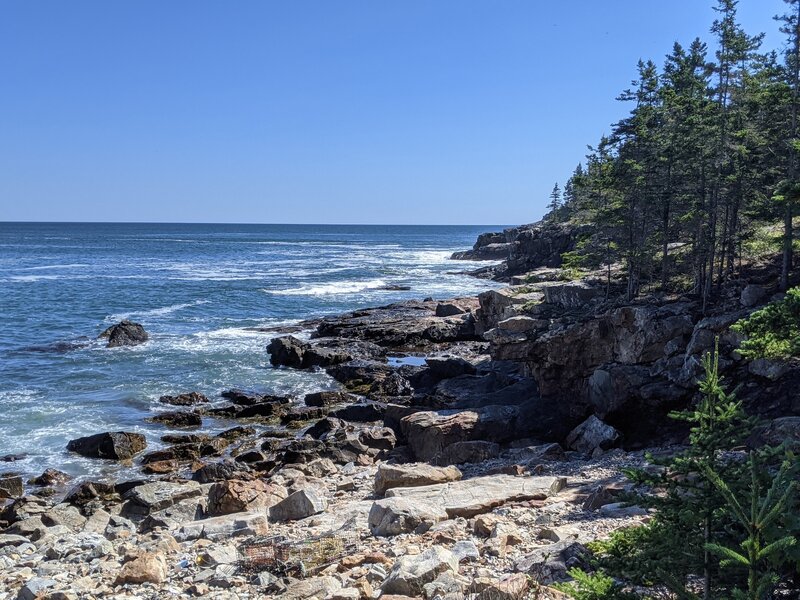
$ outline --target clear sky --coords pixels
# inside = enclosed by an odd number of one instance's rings
[[[708,30],[714,17],[710,0],[315,0],[248,1],[174,0],[166,1],[6,0],[0,3],[0,220],[307,223],[512,224],[539,219],[554,181],[562,183],[602,133],[628,109],[613,98],[631,82],[638,58],[660,60],[677,40],[688,44],[696,35],[710,41]],[[768,48],[783,44],[772,16],[784,10],[782,0],[740,0],[740,21],[750,33],[766,30]]]

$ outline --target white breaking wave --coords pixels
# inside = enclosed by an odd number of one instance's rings
[[[370,280],[355,280],[335,282],[326,284],[310,285],[306,285],[295,288],[280,290],[269,290],[267,289],[261,290],[269,294],[294,296],[292,295],[306,295],[315,296],[345,294],[353,294],[381,288],[388,285],[386,281],[381,279],[374,279]]]
[[[164,316],[178,311],[187,308],[208,303],[208,300],[198,300],[193,302],[177,304],[144,311],[139,311],[127,313],[121,313],[110,315],[105,318],[105,322],[116,322],[124,319],[137,318],[144,318]]]

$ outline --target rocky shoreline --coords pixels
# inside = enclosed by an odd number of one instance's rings
[[[685,436],[665,415],[693,401],[701,357],[719,340],[723,370],[743,383],[741,397],[754,411],[772,420],[780,435],[800,436],[797,366],[743,361],[736,351],[739,340],[728,326],[773,296],[766,276],[754,269],[751,279],[731,285],[716,312],[703,314],[691,297],[651,297],[623,305],[606,302],[602,287],[590,276],[581,281],[561,281],[554,256],[568,250],[578,233],[542,225],[482,236],[467,258],[505,259],[492,273],[515,284],[471,298],[411,301],[305,322],[290,330],[264,330],[272,338],[267,348],[273,368],[325,370],[342,388],[294,398],[234,389],[220,393],[223,402],[190,392],[160,398],[167,408],[153,419],[187,432],[163,436],[166,448],[148,451],[144,437],[130,432],[105,432],[70,442],[69,451],[138,466],[143,477],[132,481],[71,481],[55,470],[27,483],[13,474],[0,475],[0,497],[8,497],[0,515],[0,598],[161,598],[175,595],[222,598],[259,597],[349,599],[416,597],[499,599],[562,597],[548,584],[566,578],[566,570],[587,560],[586,543],[648,518],[642,509],[621,502],[631,487],[621,469],[646,466],[644,450],[667,451]],[[214,436],[201,432],[205,416],[230,420],[230,428]],[[128,323],[108,341],[145,340],[146,333]],[[296,332],[312,330],[308,340]]]

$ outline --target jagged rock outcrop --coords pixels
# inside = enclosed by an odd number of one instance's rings
[[[75,439],[70,441],[67,446],[68,450],[88,457],[121,460],[129,459],[146,448],[147,444],[144,434],[125,432],[107,432]]]
[[[149,336],[141,324],[132,322],[128,320],[124,320],[119,323],[112,326],[103,331],[98,337],[98,339],[108,339],[107,347],[132,346],[144,343],[149,339]]]
[[[580,238],[591,230],[591,226],[540,221],[535,223],[507,229],[500,233],[489,233],[480,235],[472,250],[454,253],[451,258],[458,260],[501,260],[505,262],[492,270],[493,278],[502,281],[540,267],[559,267],[562,263],[562,254],[573,250]]]

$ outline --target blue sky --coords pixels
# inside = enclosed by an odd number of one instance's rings
[[[512,224],[539,219],[554,181],[563,182],[592,145],[627,109],[613,98],[633,79],[638,58],[662,59],[676,40],[688,43],[698,35],[710,41],[711,3],[704,0],[525,0],[279,1],[142,0],[121,2],[5,0],[0,5],[0,220],[306,223]],[[766,47],[783,44],[771,16],[784,10],[782,0],[740,0],[740,20],[749,32],[767,31]]]

